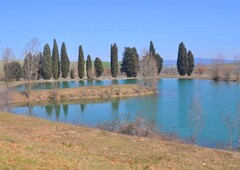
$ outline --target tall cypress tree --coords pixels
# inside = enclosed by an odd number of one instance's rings
[[[94,62],[94,66],[95,72],[96,77],[100,77],[104,70],[103,67],[103,65],[100,59],[97,57]]]
[[[137,69],[137,73],[139,70],[139,60],[140,62],[139,56],[137,52],[137,49],[134,47],[133,46],[133,50],[135,58],[134,57],[136,67]],[[138,75],[134,76],[135,77]]]
[[[42,62],[43,78],[49,80],[51,78],[52,74],[52,63],[51,52],[50,47],[47,43],[44,47],[43,54]]]
[[[178,55],[177,64],[177,68],[180,75],[183,76],[187,73],[188,67],[187,51],[183,42],[182,41],[179,45]]]
[[[112,46],[111,44],[111,51],[110,55],[111,61],[111,73],[112,77],[116,78],[118,73],[118,48],[115,42]]]
[[[43,56],[41,51],[39,54],[39,64],[38,75],[38,79],[43,78]]]
[[[64,42],[63,41],[61,48],[61,65],[62,77],[65,78],[67,77],[69,72],[70,62],[66,51],[66,47]]]
[[[155,57],[156,53],[154,46],[152,41],[150,41],[149,51],[149,55],[153,57]]]
[[[84,76],[84,56],[82,47],[80,44],[79,48],[78,61],[78,75],[81,80]]]
[[[155,49],[152,41],[150,41],[149,52],[150,57],[154,57],[155,58],[158,70],[158,73],[159,75],[162,69],[162,66],[163,60],[161,56],[157,53],[156,54],[156,50]]]
[[[60,65],[59,60],[59,55],[57,43],[55,38],[54,40],[53,46],[52,57],[52,63],[53,73],[53,77],[54,79],[58,79],[59,77],[59,72],[60,74],[59,67],[59,63]]]
[[[187,57],[188,61],[188,66],[187,75],[190,76],[191,76],[192,73],[194,69],[194,57],[191,51],[188,51]]]
[[[129,77],[136,77],[137,75],[137,74],[139,67],[139,56],[138,56],[136,48],[125,47],[125,50],[123,54],[123,58],[121,66],[121,72],[125,72],[128,78]]]
[[[159,75],[162,69],[163,60],[161,56],[157,53],[155,56],[157,66],[158,70],[158,73]]]
[[[92,65],[91,56],[89,55],[88,54],[86,64],[87,78],[90,79],[92,78]]]

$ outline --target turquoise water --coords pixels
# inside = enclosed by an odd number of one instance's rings
[[[42,82],[32,83],[31,87],[33,91],[34,90],[40,90],[56,88],[63,88],[61,89],[68,88],[72,88],[84,86],[98,86],[114,84],[135,84],[140,80],[132,79],[124,79],[120,80],[103,80],[105,81],[97,80],[88,80],[70,81],[50,82]],[[22,84],[15,87],[14,88],[20,91],[25,91],[23,90],[27,89],[26,84]]]
[[[202,127],[196,138],[196,144],[209,147],[218,147],[225,146],[232,140],[231,144],[236,148],[238,143],[238,134],[240,130],[237,126],[240,122],[235,121],[238,112],[240,115],[240,110],[238,110],[238,105],[240,101],[240,85],[233,82],[229,83],[225,82],[216,82],[208,80],[191,80],[169,79],[161,79],[158,83],[159,94],[152,96],[147,96],[116,100],[100,103],[80,104],[58,105],[34,106],[24,106],[12,108],[13,113],[21,114],[38,117],[54,121],[65,122],[73,124],[82,124],[92,126],[107,122],[111,120],[122,119],[127,114],[131,115],[131,117],[142,117],[147,121],[155,121],[160,131],[167,135],[173,134],[177,135],[180,139],[189,140],[194,132],[192,119],[190,119],[191,103],[197,98],[201,106],[202,116],[198,121],[202,123]],[[124,80],[124,82],[119,81],[118,83],[136,83],[131,80]],[[104,81],[99,84],[104,85],[110,83],[112,81]],[[78,84],[78,82],[70,82],[68,87],[75,83]]]

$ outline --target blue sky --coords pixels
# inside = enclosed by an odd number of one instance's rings
[[[126,46],[132,47],[135,46],[140,54],[144,48],[148,49],[150,40],[152,40],[158,53],[165,59],[177,59],[178,44],[183,41],[186,47],[193,52],[195,57],[208,58],[212,58],[221,54],[227,59],[233,59],[233,55],[240,55],[240,0],[67,0],[2,0],[0,7],[0,51],[6,47],[11,47],[14,53],[17,58],[23,58],[23,50],[25,45],[31,38],[36,37],[40,40],[42,50],[44,45],[48,43],[52,49],[53,41],[55,37],[60,51],[62,41],[66,44],[68,54],[71,60],[77,60],[78,52],[78,46],[82,44],[85,57],[90,54],[92,58],[99,57],[104,61],[108,61],[110,53],[110,45],[116,42],[119,49],[119,60],[121,60],[123,51]]]

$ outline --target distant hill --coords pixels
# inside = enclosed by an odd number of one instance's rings
[[[213,61],[214,59],[199,58],[195,58],[195,63],[196,65],[200,63],[205,64],[203,65],[208,65],[212,63],[213,63]],[[164,60],[163,66],[164,65],[166,67],[172,66],[176,66],[176,64],[177,60]],[[224,63],[232,63],[235,61],[231,60],[224,60]]]

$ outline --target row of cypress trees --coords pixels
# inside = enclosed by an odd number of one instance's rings
[[[85,70],[84,66],[85,64],[84,59],[84,55],[82,46],[80,44],[79,48],[78,63],[78,75],[81,80],[83,78],[85,73],[84,70]],[[94,66],[95,74],[96,77],[100,77],[104,70],[103,67],[102,61],[97,57],[94,62]],[[92,67],[92,63],[91,56],[89,55],[87,56],[86,65],[86,74],[88,79],[91,79],[93,76]]]
[[[192,76],[191,75],[194,69],[194,57],[191,51],[186,52],[188,51],[187,50],[183,42],[182,41],[179,45],[178,53],[177,64],[177,68],[180,75],[183,76],[187,74],[188,76]]]
[[[57,43],[55,39],[54,39],[52,55],[51,54],[50,46],[47,43],[44,47],[43,51],[43,55],[40,56],[40,71],[43,78],[48,80],[52,77],[55,79],[59,79],[60,73],[61,72],[62,73],[62,77],[65,78],[68,76],[70,69],[70,63],[67,52],[65,43],[63,41],[61,48],[61,60],[59,59],[59,55]],[[81,80],[84,76],[84,69],[85,71],[84,64],[85,66],[83,50],[81,45],[79,46],[78,63],[78,75]],[[94,62],[95,75],[98,77],[103,73],[103,66],[101,60],[97,57]],[[93,75],[92,70],[92,66],[91,57],[89,54],[87,57],[86,67],[87,73],[87,78],[92,78]],[[72,68],[70,75],[71,78],[74,78],[74,71]]]
[[[44,47],[43,54],[40,58],[40,62],[42,73],[42,77],[45,79],[50,79],[52,76],[54,79],[58,79],[60,75],[60,71],[62,73],[62,77],[65,78],[67,77],[70,70],[70,63],[67,52],[65,43],[63,41],[61,48],[61,60],[59,59],[59,55],[57,43],[54,38],[52,56],[51,53],[50,47],[47,43]],[[127,77],[136,77],[139,70],[139,56],[135,47],[131,48],[132,47],[126,47],[123,53],[123,57],[121,66],[120,71],[126,73]],[[111,73],[112,77],[116,78],[119,70],[118,65],[119,65],[118,60],[118,48],[115,42],[114,44],[111,45],[110,53],[111,65]],[[78,55],[78,75],[80,79],[84,78],[85,72],[85,65],[83,49],[80,44]],[[161,72],[162,68],[163,59],[161,57],[156,51],[154,47],[152,40],[149,47],[149,52],[150,56],[155,58],[158,70],[158,74]],[[103,72],[103,66],[101,60],[97,57],[94,62],[95,77],[100,77]],[[91,56],[88,54],[86,62],[86,73],[88,79],[93,77]],[[75,71],[71,70],[71,77],[74,77],[74,72]]]
[[[59,57],[58,48],[56,40],[54,38],[54,41],[52,54],[51,56],[51,52],[49,44],[47,44],[44,46],[43,53],[40,57],[40,66],[39,70],[41,70],[41,74],[43,78],[49,80],[52,76],[54,79],[58,79],[60,75],[60,70],[63,78],[66,78],[69,72],[70,64],[70,63],[67,52],[65,43],[63,41],[61,48],[61,61],[60,63]]]

